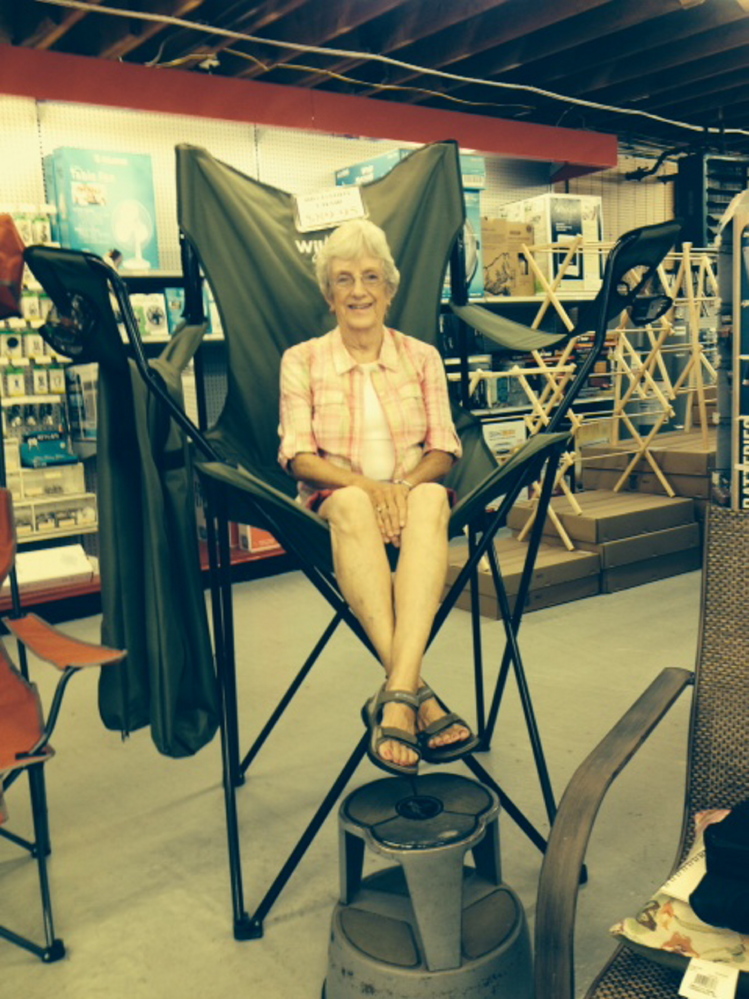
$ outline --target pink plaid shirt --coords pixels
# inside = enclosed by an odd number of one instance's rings
[[[337,466],[362,474],[361,427],[365,375],[344,346],[340,332],[337,328],[329,333],[291,347],[283,355],[281,366],[281,396],[279,461],[284,468],[299,453],[318,454]],[[404,477],[415,468],[426,451],[439,450],[461,457],[461,446],[452,421],[443,361],[435,348],[395,330],[386,329],[377,367],[372,373],[372,380],[389,424],[395,448],[395,479]],[[315,491],[299,482],[300,499],[306,500]]]

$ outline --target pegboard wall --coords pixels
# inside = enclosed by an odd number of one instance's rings
[[[12,210],[23,204],[39,205],[45,202],[41,154],[37,123],[37,105],[33,99],[0,95],[0,204],[3,210]]]
[[[248,174],[291,193],[308,193],[333,185],[335,170],[409,143],[319,134],[292,129],[261,127],[246,123],[73,104],[0,96],[0,121],[4,154],[0,159],[0,205],[41,204],[45,199],[41,157],[61,146],[150,154],[153,166],[161,271],[179,271],[179,258],[174,171],[174,146],[181,142],[204,146],[215,156]],[[638,182],[625,179],[624,173],[651,162],[633,154],[624,154],[616,169],[572,180],[563,189],[572,193],[599,194],[602,199],[605,238],[612,240],[631,227],[665,219],[673,214],[673,184],[664,184],[660,178],[674,165],[663,167],[658,176]],[[500,214],[502,204],[551,190],[548,164],[486,156],[487,183],[482,195],[481,213],[490,217]]]

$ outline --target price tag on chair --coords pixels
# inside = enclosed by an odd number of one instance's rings
[[[681,983],[678,994],[685,999],[734,999],[737,993],[739,970],[723,964],[698,958],[692,958]]]

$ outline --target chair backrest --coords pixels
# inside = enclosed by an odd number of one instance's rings
[[[318,289],[313,272],[313,255],[334,225],[308,232],[298,231],[295,196],[245,176],[198,147],[177,147],[178,214],[181,231],[194,248],[215,295],[226,339],[228,380],[226,402],[211,436],[220,441],[223,454],[253,468],[261,468],[278,487],[288,492],[294,487],[289,478],[272,474],[276,464],[280,357],[287,347],[331,329],[335,322]],[[388,312],[389,324],[430,343],[437,343],[442,285],[451,247],[465,219],[457,147],[452,141],[425,146],[406,157],[385,177],[360,188],[366,215],[384,229],[401,275],[401,286]]]
[[[706,521],[705,563],[703,573],[702,610],[697,655],[695,689],[691,719],[685,816],[684,849],[691,843],[694,813],[703,809],[731,807],[749,796],[749,740],[746,735],[749,714],[749,594],[749,513],[711,506]]]
[[[639,325],[653,320],[671,306],[671,300],[661,294],[648,294],[658,267],[680,237],[682,225],[678,219],[629,230],[619,238],[607,257],[601,287],[593,300],[582,308],[571,337],[590,331],[594,333],[594,341],[584,361],[578,368],[561,404],[557,407],[547,428],[551,432],[558,429],[587,379],[596,360],[604,349],[608,325],[625,310],[629,310],[631,320]]]

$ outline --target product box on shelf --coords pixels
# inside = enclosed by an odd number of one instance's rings
[[[53,236],[63,246],[92,252],[102,256],[116,247],[122,254],[122,270],[136,273],[159,268],[159,256],[151,156],[142,154],[61,147],[44,157],[44,172],[48,198],[58,209],[53,218]]]
[[[272,550],[280,550],[280,544],[273,535],[268,531],[247,525],[238,524],[238,546],[241,550],[253,553]]]
[[[482,233],[481,190],[464,189],[464,197],[466,220],[464,228],[464,234],[466,269],[466,277],[468,284],[468,295],[472,298],[482,297],[484,293],[484,277]],[[450,297],[450,270],[448,266],[445,276],[443,291],[444,297]]]
[[[173,334],[184,320],[185,296],[184,288],[179,287],[167,287],[164,292],[167,325],[169,334]],[[203,305],[204,313],[207,323],[207,334],[223,332],[217,305],[210,287],[206,282],[203,286]]]
[[[537,246],[570,244],[576,237],[582,237],[582,246],[565,268],[559,290],[595,292],[599,289],[602,273],[602,258],[597,245],[603,239],[601,196],[548,193],[510,203],[502,207],[502,213],[508,220],[529,223],[533,228],[533,243]],[[547,280],[553,280],[561,268],[567,252],[563,248],[555,250],[534,250],[534,258]]]
[[[141,335],[145,337],[155,337],[167,339],[169,334],[165,292],[152,292],[147,294],[137,293],[129,295],[130,301]]]
[[[389,173],[391,169],[414,150],[402,148],[395,148],[379,155],[335,171],[335,185],[345,185],[364,184],[379,179]],[[459,156],[462,181],[464,188],[473,189],[483,189],[486,185],[486,169],[484,156],[460,152]]]
[[[527,257],[522,246],[529,247],[533,245],[533,226],[526,222],[515,222],[508,219],[486,219],[481,220],[481,251],[484,267],[484,292],[488,295],[511,295],[515,297],[535,295],[536,283]]]
[[[523,251],[523,246],[530,247],[534,240],[533,227],[528,223],[496,218],[482,218],[481,235],[485,294],[492,295],[521,297],[535,294],[535,280],[526,255]]]
[[[80,543],[53,548],[46,548],[35,551],[20,552],[16,558],[16,571],[19,586],[22,591],[29,589],[42,589],[90,582],[93,578],[93,568]],[[7,579],[2,588],[7,591],[11,585]]]
[[[72,439],[76,441],[87,441],[96,440],[97,432],[97,404],[98,364],[94,363],[67,366],[65,370],[69,426]]]

